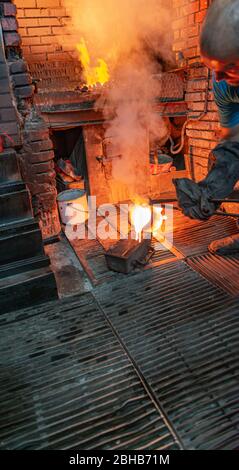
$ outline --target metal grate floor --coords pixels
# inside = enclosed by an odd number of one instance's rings
[[[176,255],[181,254],[181,258],[193,269],[214,285],[220,288],[231,295],[235,297],[239,295],[239,255],[227,256],[220,256],[212,255],[208,250],[208,246],[211,241],[229,236],[239,232],[235,220],[231,217],[226,217],[215,216],[206,222],[193,220],[186,217],[175,206],[173,226],[173,248],[177,250]]]
[[[224,257],[213,255],[209,253],[205,255],[196,256],[191,258],[187,258],[187,262],[193,269],[201,274],[211,282],[219,287],[233,296],[239,296],[239,255],[229,256]]]
[[[86,294],[80,297],[74,297],[65,301],[46,304],[37,308],[0,316],[1,336],[1,344],[0,395],[1,399],[0,422],[0,448],[5,449],[162,449],[180,449],[175,436],[152,401],[124,350],[103,316],[91,294]]]
[[[124,282],[115,282],[109,286],[107,294],[102,287],[97,288],[97,297],[106,314],[151,388],[154,394],[173,424],[187,449],[239,449],[239,408],[238,404],[239,382],[239,348],[238,344],[239,326],[238,304],[220,290],[213,286],[192,270],[182,260],[162,266]]]
[[[181,211],[174,209],[174,219],[173,226],[174,224],[173,243],[174,247],[182,253],[185,257],[208,253],[208,245],[214,240],[226,237],[233,234],[238,233],[238,229],[235,220],[230,217],[213,216],[207,221],[198,221],[190,219],[184,216]]]
[[[206,252],[209,241],[237,232],[234,220],[214,217],[206,223],[191,221],[175,210],[174,229],[174,246],[187,259],[178,261],[176,256],[159,246],[148,268],[128,276],[109,272],[105,266],[104,249],[97,240],[81,240],[74,249],[79,251],[82,263],[95,287],[91,293],[0,316],[0,397],[2,406],[0,412],[0,448],[5,449],[180,449],[239,449],[239,368],[239,300],[232,296],[237,295],[238,284],[237,280],[238,270],[237,259],[213,257]]]
[[[98,240],[87,240],[74,240],[70,241],[72,247],[85,269],[92,284],[95,285],[111,282],[116,279],[124,279],[126,274],[117,273],[109,270],[107,266],[104,254],[105,250]],[[153,239],[151,245],[156,250],[148,264],[145,268],[140,268],[133,271],[129,276],[133,276],[139,272],[153,267],[159,264],[169,262],[176,259],[175,255],[168,250],[161,244],[157,240]]]

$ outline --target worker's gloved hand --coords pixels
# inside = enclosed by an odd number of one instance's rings
[[[225,142],[219,144],[212,152],[215,163],[204,180],[198,183],[193,182],[187,178],[178,179],[174,179],[173,182],[176,188],[177,197],[184,214],[189,217],[204,220],[209,218],[215,211],[219,207],[220,203],[211,202],[211,199],[223,199],[229,196],[233,190],[235,184],[239,178],[239,142],[223,141]]]
[[[191,218],[205,220],[209,218],[216,211],[217,205],[209,201],[209,198],[206,190],[202,188],[198,184],[187,178],[183,178],[179,179],[174,179],[173,182],[176,188],[177,198],[178,198],[179,206],[182,210],[185,215]]]

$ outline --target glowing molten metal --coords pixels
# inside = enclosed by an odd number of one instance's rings
[[[136,240],[141,241],[142,231],[145,226],[150,222],[151,218],[151,209],[149,206],[143,205],[136,205],[138,204],[134,205],[131,211],[131,220],[136,232]]]
[[[146,204],[142,205],[136,203],[132,208],[130,214],[131,222],[134,227],[137,241],[141,242],[142,236],[142,230],[150,223],[152,214],[152,208]],[[153,222],[152,227],[147,227],[146,231],[148,232],[150,231],[155,238],[162,237],[161,231],[163,222],[167,220],[167,216],[162,214],[163,208],[158,206],[153,206]]]
[[[82,37],[80,43],[78,43],[76,47],[79,53],[79,58],[81,62],[83,69],[84,77],[86,81],[86,85],[89,87],[93,87],[99,84],[103,85],[108,82],[110,77],[109,74],[108,67],[106,63],[102,58],[98,58],[96,62],[98,64],[94,67],[91,63],[91,60],[85,41]]]

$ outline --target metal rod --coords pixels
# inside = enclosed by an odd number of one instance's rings
[[[239,213],[233,213],[218,211],[214,211],[216,212],[212,215],[226,216],[235,217],[239,218]]]
[[[150,204],[154,204],[167,203],[165,204],[172,202],[177,202],[179,201],[175,198],[173,197],[169,197],[167,198],[151,199],[150,200]]]
[[[232,213],[219,211],[215,211],[212,215],[213,217],[213,215],[226,216],[235,217],[239,218],[239,213]],[[174,210],[179,210],[177,211],[183,212],[181,208],[175,207]]]
[[[239,199],[210,199],[210,202],[214,202],[229,203],[239,203]]]
[[[151,203],[153,204],[160,203],[174,202],[178,202],[177,198],[170,197],[168,198],[151,199]],[[212,198],[214,199],[209,199],[210,202],[220,203],[218,202],[225,203],[239,203],[239,199],[216,199]]]

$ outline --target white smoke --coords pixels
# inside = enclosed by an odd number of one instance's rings
[[[96,60],[100,57],[108,64],[111,78],[109,86],[104,90],[104,98],[98,101],[97,106],[101,109],[103,101],[105,117],[109,117],[109,110],[113,109],[114,117],[107,127],[105,136],[114,143],[112,153],[120,154],[121,158],[112,160],[113,177],[131,186],[133,193],[139,185],[144,183],[144,172],[149,170],[140,163],[145,161],[149,151],[149,139],[159,140],[169,133],[162,119],[153,110],[154,100],[160,93],[160,81],[152,77],[160,72],[162,63],[173,60],[171,31],[170,27],[171,19],[171,12],[165,0],[64,0],[65,5],[72,18],[71,36],[75,44],[83,37],[86,42],[91,57]]]

